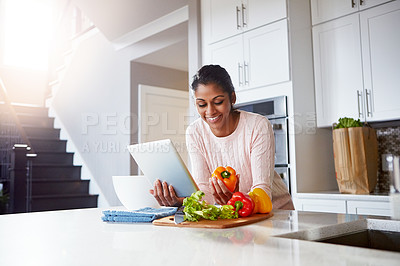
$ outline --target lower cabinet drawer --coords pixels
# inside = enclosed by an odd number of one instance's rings
[[[346,213],[346,201],[344,200],[333,200],[313,199],[297,199],[296,206],[298,210],[307,211],[323,212],[336,213]]]
[[[391,214],[390,203],[386,201],[382,202],[370,201],[354,201],[348,200],[347,203],[347,210],[349,214],[368,215],[386,216],[390,216]]]

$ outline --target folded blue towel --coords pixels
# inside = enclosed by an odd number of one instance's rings
[[[104,222],[114,222],[131,223],[152,222],[153,220],[172,215],[174,215],[177,210],[177,207],[168,207],[156,209],[149,207],[131,211],[125,211],[109,210],[103,211],[104,216],[101,217]]]

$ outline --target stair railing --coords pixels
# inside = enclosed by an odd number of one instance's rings
[[[0,99],[4,99],[5,106],[9,111],[19,134],[24,144],[14,144],[12,149],[13,149],[11,156],[11,168],[9,168],[10,173],[9,188],[9,204],[7,212],[30,212],[32,203],[32,159],[37,157],[25,131],[20,122],[16,112],[9,99],[6,88],[1,78],[0,79]]]

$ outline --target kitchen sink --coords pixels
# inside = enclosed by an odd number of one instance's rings
[[[359,220],[332,225],[324,227],[310,229],[274,236],[276,237],[280,237],[325,243],[358,247],[396,252],[400,252],[400,220],[378,219],[368,219]]]
[[[337,236],[316,241],[318,242],[329,243],[333,244],[346,245],[351,246],[368,248],[382,250],[393,251],[400,252],[400,232],[396,232],[376,230],[363,230],[363,231]]]

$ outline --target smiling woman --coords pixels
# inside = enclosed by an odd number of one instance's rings
[[[3,64],[11,66],[29,68],[39,70],[46,70],[48,65],[49,44],[52,30],[52,11],[50,1],[44,0],[3,0],[4,27],[3,32],[4,36],[3,51]]]

